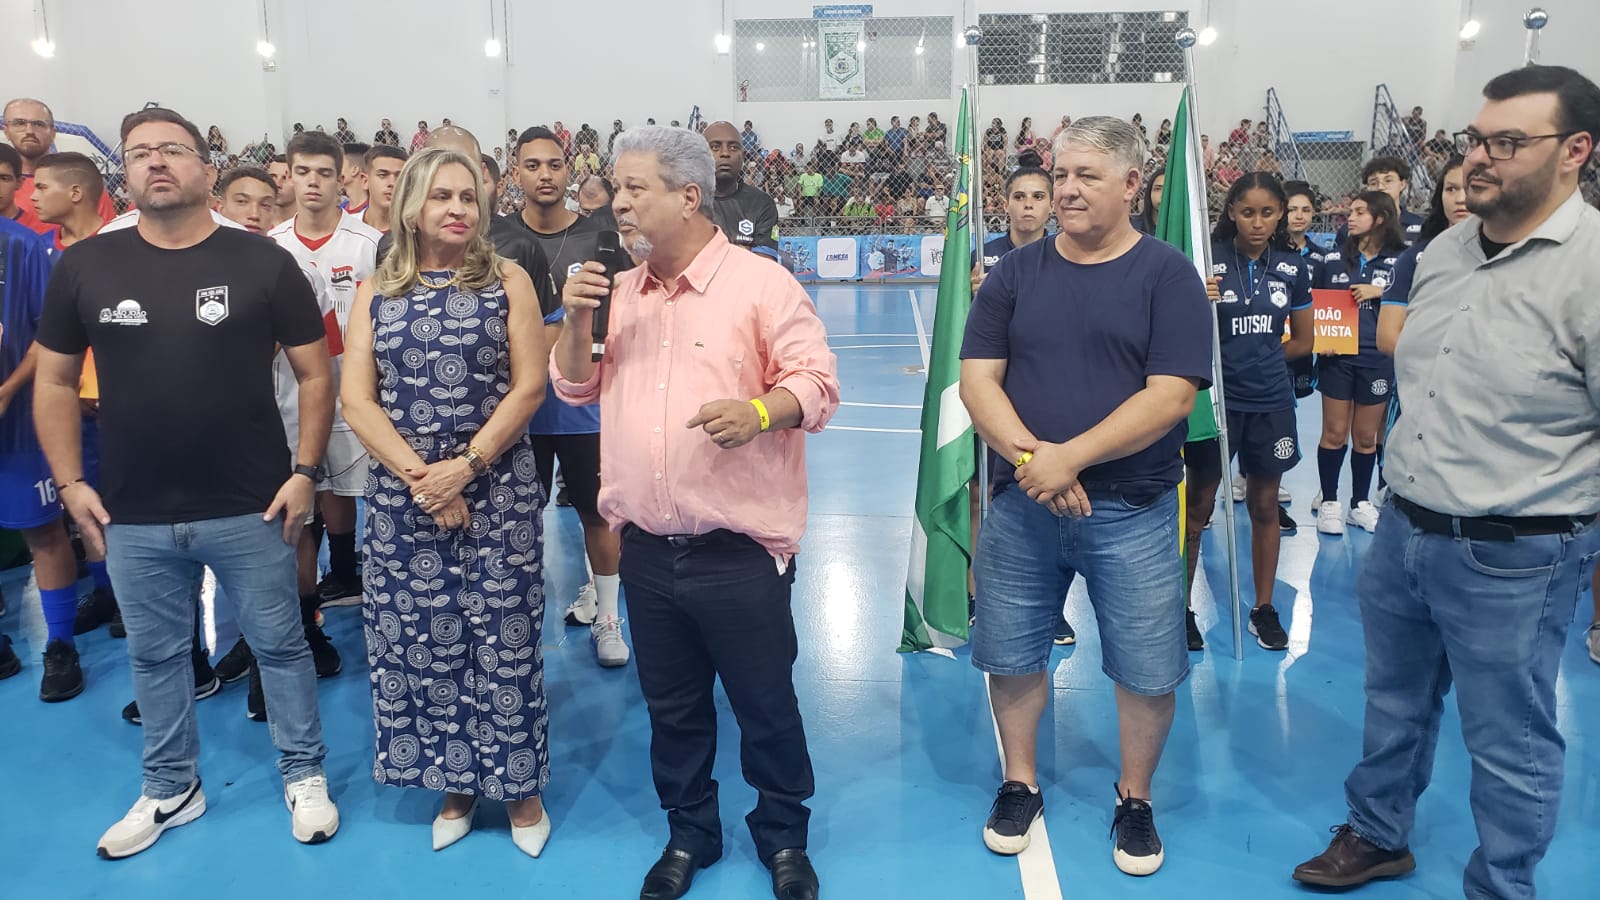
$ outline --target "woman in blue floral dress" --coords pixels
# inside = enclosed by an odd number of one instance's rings
[[[341,394],[346,418],[373,457],[368,479],[363,602],[377,737],[374,778],[381,783],[443,791],[446,797],[433,829],[434,849],[443,849],[468,834],[479,798],[507,802],[516,846],[538,857],[551,828],[539,797],[548,780],[547,715],[539,641],[543,614],[541,496],[527,433],[528,422],[545,393],[547,355],[535,287],[521,267],[496,257],[488,238],[488,198],[476,160],[445,150],[425,150],[412,157],[398,178],[394,199],[394,245],[371,281],[359,288],[347,335]]]

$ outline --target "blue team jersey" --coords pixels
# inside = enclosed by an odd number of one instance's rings
[[[1403,241],[1406,246],[1410,246],[1420,238],[1422,228],[1425,220],[1423,216],[1409,211],[1401,211],[1400,220]],[[1336,246],[1343,247],[1348,237],[1347,227],[1341,225],[1336,233]]]
[[[1270,412],[1295,408],[1293,386],[1287,369],[1282,340],[1289,312],[1312,307],[1310,263],[1295,252],[1269,248],[1260,259],[1249,259],[1229,241],[1212,244],[1213,275],[1219,278],[1220,301],[1214,304],[1219,328],[1224,384],[1229,409],[1244,412]]]
[[[1414,280],[1417,264],[1432,238],[1412,244],[1398,259],[1395,266],[1392,279],[1381,300],[1381,305],[1386,306],[1390,305],[1403,306],[1408,305],[1410,291]]]
[[[0,216],[0,382],[10,378],[22,362],[35,337],[43,306],[46,285],[52,268],[51,246],[33,230]],[[18,393],[0,419],[0,453],[37,452],[37,444],[32,421],[32,390],[24,389]]]
[[[1298,253],[1308,264],[1308,273],[1313,286],[1317,285],[1321,270],[1325,265],[1326,256],[1331,251],[1329,247],[1323,245],[1307,237],[1305,246],[1299,249]]]
[[[1395,280],[1395,271],[1404,250],[1391,249],[1371,258],[1360,256],[1350,260],[1342,250],[1331,251],[1325,258],[1325,263],[1315,288],[1346,289],[1356,285],[1371,284],[1386,292]],[[1353,361],[1357,365],[1365,367],[1386,367],[1392,365],[1392,360],[1378,350],[1376,342],[1378,311],[1382,297],[1378,300],[1357,302],[1358,322],[1359,354]]]

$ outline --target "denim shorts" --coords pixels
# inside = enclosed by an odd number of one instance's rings
[[[994,498],[978,539],[973,567],[976,586],[976,622],[972,637],[974,667],[995,675],[1021,675],[1042,672],[1048,667],[1055,627],[1073,577],[1082,573],[1098,624],[1104,672],[1119,686],[1138,695],[1159,696],[1172,692],[1190,673],[1185,630],[1184,570],[1179,552],[1178,500],[1176,490],[1166,490],[1153,499],[1136,504],[1117,492],[1089,492],[1092,513],[1088,518],[1058,517],[1011,485]]]

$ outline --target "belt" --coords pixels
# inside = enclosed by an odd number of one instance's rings
[[[746,545],[761,546],[749,536],[725,529],[718,529],[700,535],[684,534],[660,535],[645,530],[630,522],[625,524],[622,530],[625,537],[634,537],[664,543],[677,548],[725,546],[730,545]]]
[[[1411,521],[1414,526],[1428,533],[1479,540],[1510,542],[1518,537],[1571,533],[1575,528],[1592,523],[1596,515],[1579,516],[1510,517],[1500,516],[1468,517],[1453,516],[1425,508],[1394,494],[1392,501]]]

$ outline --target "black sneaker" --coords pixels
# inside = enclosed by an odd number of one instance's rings
[[[1164,851],[1154,824],[1153,811],[1148,801],[1129,797],[1123,799],[1118,786],[1119,801],[1115,809],[1111,832],[1114,841],[1113,854],[1115,864],[1124,873],[1137,876],[1145,876],[1155,873],[1164,862]]]
[[[216,676],[222,684],[231,684],[249,675],[249,667],[254,661],[253,653],[242,637],[217,663],[214,670]]]
[[[75,617],[73,634],[77,636],[89,633],[110,622],[119,612],[114,595],[110,590],[98,587],[79,601]]]
[[[248,667],[247,718],[256,722],[265,722],[267,718],[263,689],[258,665],[252,660]]]
[[[362,584],[359,576],[352,578],[346,578],[331,572],[317,584],[316,592],[323,607],[359,606],[362,599]]]
[[[11,641],[8,636],[0,634],[0,681],[18,674],[22,667],[21,662],[12,647]]]
[[[41,682],[40,701],[51,703],[65,701],[81,694],[85,685],[78,652],[74,646],[59,639],[48,642],[43,657],[44,672]]]
[[[1293,533],[1297,531],[1298,525],[1296,521],[1289,513],[1287,508],[1280,505],[1278,509],[1279,526],[1282,533]]]
[[[305,635],[311,651],[316,672],[318,678],[328,678],[336,675],[342,670],[342,662],[339,654],[320,626],[313,624],[305,625]]]
[[[1281,651],[1287,649],[1288,637],[1281,625],[1276,610],[1270,604],[1252,610],[1249,619],[1249,633],[1256,637],[1258,643],[1264,650]]]
[[[112,638],[117,639],[125,639],[127,634],[120,609],[120,606],[115,608],[109,624],[109,633]]]
[[[1042,793],[1019,782],[1006,781],[1001,786],[983,831],[984,842],[991,851],[1005,855],[1015,855],[1026,849],[1030,843],[1029,830],[1034,821],[1042,814],[1043,804]]]
[[[566,488],[562,487],[558,492],[555,501],[556,505],[561,508],[569,508],[573,505],[570,499]]]
[[[201,657],[196,657],[194,699],[200,701],[216,695],[221,690],[221,683],[208,663]],[[121,712],[123,720],[135,725],[142,725],[142,719],[136,701],[131,701]]]
[[[1192,609],[1186,609],[1186,620],[1187,646],[1189,651],[1202,651],[1205,647],[1203,635],[1198,626],[1196,617]]]
[[[1076,643],[1076,635],[1074,630],[1066,618],[1064,614],[1058,620],[1053,640],[1055,644],[1063,646],[1072,645]]]
[[[975,626],[975,598],[971,593],[968,596],[969,629]]]

